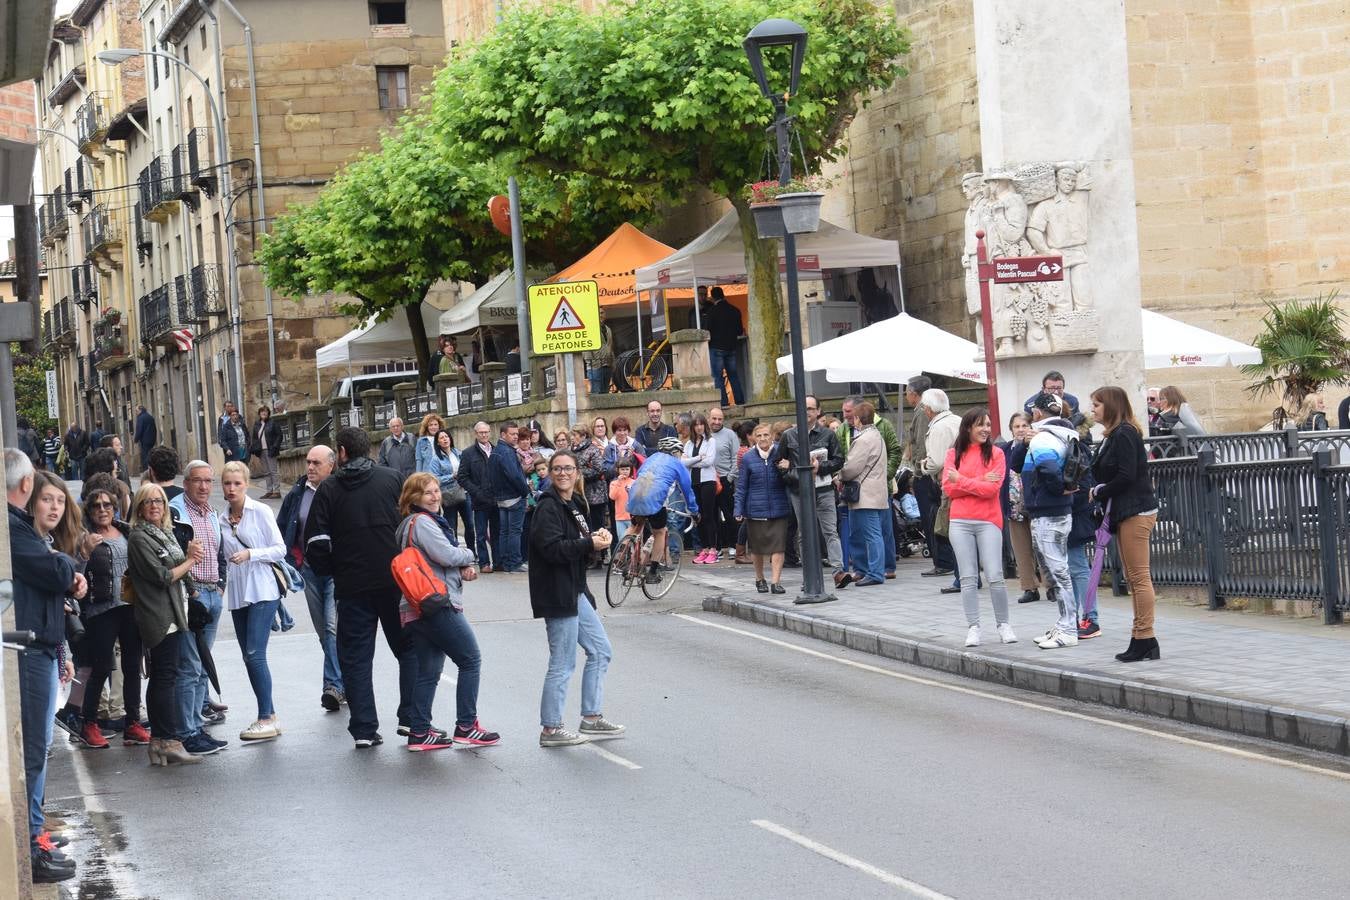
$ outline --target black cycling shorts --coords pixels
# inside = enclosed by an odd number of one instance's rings
[[[642,519],[652,531],[666,529],[668,522],[668,511],[664,506],[655,513],[644,516],[633,515],[634,520]]]

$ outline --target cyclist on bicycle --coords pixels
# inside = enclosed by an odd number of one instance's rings
[[[665,563],[667,558],[667,517],[666,500],[673,486],[678,485],[687,503],[689,516],[697,521],[699,510],[688,469],[678,460],[683,452],[683,445],[677,437],[663,437],[658,443],[657,452],[648,457],[639,468],[633,484],[629,487],[628,510],[632,520],[631,529],[640,529],[644,522],[650,530],[652,538],[649,578],[657,572],[657,566]]]

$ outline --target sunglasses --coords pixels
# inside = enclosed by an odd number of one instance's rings
[[[104,501],[102,502],[98,502],[91,504],[91,508],[95,510],[105,510],[103,509],[111,510],[115,508],[113,504],[109,502]]]

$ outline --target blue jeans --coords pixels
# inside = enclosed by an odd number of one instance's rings
[[[447,655],[458,669],[456,688],[456,725],[471,727],[477,719],[476,704],[480,680],[481,657],[474,633],[465,615],[447,607],[428,618],[420,618],[406,626],[416,652],[419,674],[413,696],[410,729],[415,734],[425,734],[431,723],[434,697]]]
[[[56,464],[57,454],[44,454],[47,470],[56,473]]]
[[[69,459],[68,461],[71,474],[71,480],[83,481],[85,459]]]
[[[1078,544],[1069,544],[1068,549],[1068,557],[1070,577],[1076,602],[1080,615],[1094,623],[1098,621],[1097,605],[1094,601],[1091,610],[1086,609],[1085,604],[1087,589],[1090,577],[1090,566],[1087,552],[1088,542]]]
[[[494,541],[494,556],[502,570],[510,572],[519,569],[522,561],[520,546],[527,501],[523,498],[511,507],[497,507],[498,519],[498,533]]]
[[[885,576],[884,561],[884,542],[882,534],[882,524],[886,510],[851,508],[850,513],[850,525],[851,555],[854,568],[866,579],[884,581]]]
[[[185,738],[201,731],[204,724],[201,712],[207,701],[209,688],[209,678],[202,663],[194,634],[189,636],[183,642],[179,657],[177,686],[180,708],[179,714],[185,730],[181,737]],[[198,586],[198,601],[210,611],[210,617],[203,630],[203,638],[209,650],[213,646],[223,606],[221,591]]]
[[[550,655],[541,698],[541,726],[547,728],[562,727],[564,710],[569,682],[576,665],[576,648],[579,644],[587,656],[582,681],[581,712],[583,716],[602,714],[603,680],[612,655],[612,649],[601,620],[584,593],[577,598],[578,615],[545,618]]]
[[[474,514],[472,500],[466,496],[465,503],[454,506],[443,508],[443,513],[452,530],[456,530],[461,539],[461,543],[472,552],[476,552]],[[458,532],[457,521],[463,521],[463,530]]]
[[[731,402],[728,397],[726,381],[730,382],[731,391],[737,404],[745,404],[745,397],[738,372],[737,354],[735,350],[720,350],[709,348],[712,379],[720,391],[722,406],[728,406]],[[725,369],[725,378],[722,376]]]
[[[837,517],[837,528],[841,543],[842,551],[842,566],[845,571],[853,571],[852,532],[849,510],[847,506],[840,505],[836,507]]]
[[[43,829],[44,822],[43,805],[47,767],[47,754],[51,744],[57,703],[58,679],[57,659],[43,652],[30,650],[19,654],[18,661],[20,696],[20,713],[23,742],[23,756],[29,812],[30,839],[34,840]]]
[[[306,565],[300,570],[305,586],[305,594],[311,620],[322,647],[324,660],[323,669],[323,687],[334,687],[339,693],[343,693],[343,684],[337,656],[337,609],[334,593],[334,582],[332,576],[318,576]]]
[[[276,617],[279,600],[272,600],[253,603],[245,607],[231,611],[235,631],[251,686],[257,699],[259,720],[270,718],[275,712],[272,700],[272,681],[266,654],[273,621]]]
[[[612,367],[608,366],[586,369],[586,375],[590,384],[590,394],[604,394],[609,393],[612,373]]]
[[[498,532],[499,526],[498,511],[495,504],[471,505],[477,543],[476,547],[480,568],[488,566],[494,562],[492,555],[496,555],[499,563]]]
[[[338,598],[337,649],[349,711],[349,732],[355,739],[374,736],[378,727],[378,717],[373,689],[372,670],[377,626],[383,630],[387,644],[398,661],[400,694],[398,713],[399,724],[410,724],[412,712],[412,700],[418,673],[418,662],[410,640],[400,624],[398,610],[399,596],[396,591],[392,596],[381,598]]]

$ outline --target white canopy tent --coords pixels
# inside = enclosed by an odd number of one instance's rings
[[[747,276],[744,246],[737,214],[731,209],[709,229],[670,256],[636,270],[636,290],[641,291],[673,287],[694,288],[700,285],[744,282]],[[882,266],[900,266],[898,242],[863,236],[823,220],[817,232],[796,235],[799,270],[803,272]]]
[[[508,269],[499,273],[481,287],[439,315],[439,333],[450,335],[462,334],[482,327],[501,326],[515,327],[517,323],[516,306],[516,282],[513,269]],[[547,271],[536,271],[527,268],[527,282],[531,283],[542,280],[548,276]]]
[[[1168,317],[1150,310],[1141,310],[1145,369],[1219,367],[1261,363],[1262,359],[1261,351],[1244,343]]]
[[[839,383],[846,382],[899,383],[923,372],[985,383],[984,364],[975,360],[980,350],[976,344],[906,314],[902,313],[864,328],[805,349],[803,359],[806,371],[824,370],[828,381]],[[788,355],[777,359],[777,369],[780,375],[792,373],[792,358]]]
[[[408,360],[417,358],[409,324],[404,310],[396,310],[389,319],[377,323],[373,317],[362,326],[333,342],[320,348],[316,354],[316,367],[321,369],[335,366]],[[423,301],[421,308],[423,324],[429,340],[435,340],[442,311]]]

